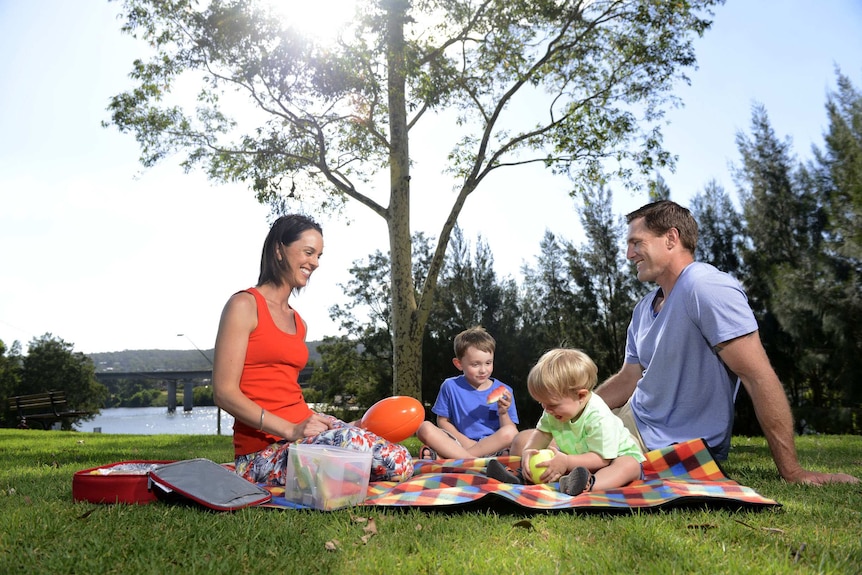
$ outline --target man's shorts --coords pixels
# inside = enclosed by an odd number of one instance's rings
[[[641,436],[637,427],[636,421],[632,411],[629,399],[623,406],[617,409],[613,410],[614,414],[621,419],[625,426],[630,432],[633,437],[638,444],[642,452],[646,453],[648,451]]]

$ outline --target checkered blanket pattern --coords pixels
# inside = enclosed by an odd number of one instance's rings
[[[600,511],[619,511],[688,506],[761,509],[781,506],[776,501],[763,497],[749,487],[742,486],[726,477],[712,457],[702,440],[693,440],[647,453],[644,465],[644,478],[623,488],[582,494],[574,497],[559,492],[557,483],[542,485],[514,485],[499,482],[486,476],[487,458],[455,460],[416,460],[414,476],[405,482],[376,482],[369,485],[365,506],[420,507],[464,506],[481,503],[492,505],[505,502],[527,510],[541,511],[568,510],[583,512]],[[282,488],[269,488],[274,498],[264,506],[284,508],[303,508],[284,499]],[[519,459],[511,456],[497,458],[509,467],[518,467]]]

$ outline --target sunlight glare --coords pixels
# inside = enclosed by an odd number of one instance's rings
[[[358,0],[265,0],[264,3],[289,26],[295,27],[310,38],[323,43],[333,42],[338,36],[353,20]]]

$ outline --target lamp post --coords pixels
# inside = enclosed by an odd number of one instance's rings
[[[176,335],[179,337],[185,337],[193,346],[204,358],[212,368],[213,362],[194,342],[191,338],[183,333],[181,333]],[[221,436],[221,409],[217,405],[217,435]]]

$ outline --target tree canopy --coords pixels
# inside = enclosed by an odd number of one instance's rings
[[[145,167],[181,151],[186,169],[199,165],[217,182],[243,182],[278,210],[338,210],[348,201],[358,202],[381,217],[388,228],[394,382],[397,393],[420,397],[421,344],[450,236],[468,196],[495,170],[536,163],[572,178],[574,193],[615,176],[636,185],[644,175],[674,162],[662,146],[660,124],[665,110],[677,102],[671,91],[695,63],[692,41],[710,26],[711,9],[724,0],[659,1],[639,0],[359,0],[356,16],[334,44],[320,44],[271,12],[269,4],[247,0],[123,0],[124,31],[149,43],[153,52],[149,60],[135,60],[131,74],[135,87],[110,99],[111,124],[137,137]],[[421,286],[412,281],[411,195],[439,193],[430,186],[411,182],[410,134],[423,122],[442,122],[448,127],[439,171],[449,175],[455,193]],[[378,197],[370,183],[377,177],[388,180],[388,195]],[[194,103],[180,96],[187,85],[199,90]]]
[[[7,397],[53,391],[63,391],[71,409],[97,414],[102,407],[107,396],[107,389],[96,380],[93,361],[82,353],[73,351],[73,345],[47,332],[42,336],[31,340],[28,345],[28,354],[21,356],[18,342],[14,343],[10,354],[4,357],[6,347],[0,340],[0,396],[5,401]],[[75,420],[66,418],[62,423],[64,429],[70,429],[75,422],[89,417],[83,416]],[[4,425],[15,425],[14,418],[5,420]]]
[[[795,160],[789,139],[778,138],[762,105],[753,106],[751,131],[737,134],[741,162],[737,165],[738,203],[713,179],[689,201],[699,229],[696,258],[735,275],[747,289],[760,326],[760,335],[792,404],[800,431],[859,433],[860,324],[860,294],[858,246],[853,245],[853,222],[859,220],[858,194],[862,172],[856,165],[862,146],[862,97],[845,77],[839,75],[837,92],[828,96],[825,149],[814,149],[814,160],[803,163]],[[495,275],[492,255],[479,237],[474,253],[458,227],[453,233],[423,345],[423,395],[430,404],[444,378],[457,374],[451,364],[453,336],[476,323],[485,326],[497,341],[494,375],[512,385],[522,422],[535,421],[541,411],[523,389],[527,372],[545,350],[559,346],[580,347],[597,361],[600,381],[617,371],[622,363],[625,333],[633,305],[651,287],[638,283],[632,270],[623,262],[625,232],[621,217],[613,215],[611,189],[600,186],[579,198],[580,222],[589,240],[579,247],[548,229],[531,264],[523,267],[523,283]],[[321,353],[321,365],[337,367],[348,349],[353,364],[376,365],[377,377],[353,380],[370,393],[392,386],[389,356],[370,352],[388,339],[388,294],[373,295],[363,287],[382,278],[389,263],[379,251],[354,268],[354,279],[344,289],[354,302],[332,310],[349,335]],[[759,433],[759,426],[750,402],[741,390],[735,421],[736,432]],[[672,197],[671,191],[658,177],[647,201]],[[414,255],[415,262],[427,262],[431,242],[418,236],[413,246],[425,246]],[[330,371],[321,370],[315,384],[325,398]],[[414,276],[419,282],[428,268],[417,264]]]

